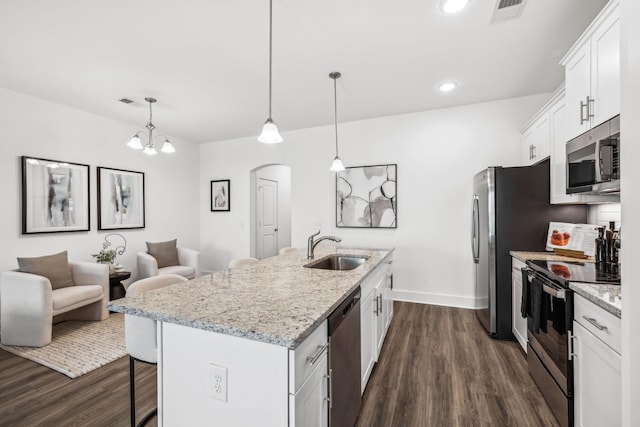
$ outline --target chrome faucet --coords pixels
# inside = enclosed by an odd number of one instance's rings
[[[340,237],[332,236],[324,236],[317,238],[319,239],[314,240],[314,237],[320,235],[320,229],[318,232],[308,237],[307,256],[308,259],[314,259],[314,250],[317,245],[324,240],[331,240],[337,242],[341,242],[342,239]]]

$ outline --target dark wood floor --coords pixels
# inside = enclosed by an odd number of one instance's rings
[[[50,369],[2,350],[0,350],[0,426],[15,427],[56,426],[113,427],[130,425],[129,404],[129,360],[127,356],[75,379],[71,379]],[[156,406],[156,366],[136,362],[136,394],[138,420]],[[156,427],[157,423],[155,418],[147,425]]]
[[[558,426],[554,418],[528,373],[525,358],[516,343],[496,341],[489,338],[480,326],[472,310],[396,302],[395,315],[383,349],[364,396],[358,427],[499,426],[520,427]],[[0,426],[87,426],[106,427],[129,426],[128,357],[122,358],[104,367],[73,380],[50,369],[0,350]],[[156,371],[154,366],[137,364],[138,414],[144,414],[155,406]],[[156,426],[155,418],[149,425]]]
[[[379,359],[365,392],[357,427],[492,426],[526,427],[557,426],[557,422],[529,374],[525,357],[517,343],[492,340],[482,329],[473,311],[447,307],[395,302],[395,314]]]

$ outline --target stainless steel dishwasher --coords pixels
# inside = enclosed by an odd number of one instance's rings
[[[353,427],[359,414],[361,401],[361,383],[360,379],[361,369],[360,307],[360,286],[328,317],[329,338],[330,388],[330,427]]]

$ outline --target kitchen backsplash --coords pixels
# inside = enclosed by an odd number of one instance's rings
[[[615,221],[616,230],[621,228],[621,205],[618,203],[611,203],[609,204],[590,205],[588,213],[588,222],[591,224],[603,225],[608,227],[610,221]]]

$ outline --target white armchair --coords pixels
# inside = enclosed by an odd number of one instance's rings
[[[177,247],[179,265],[175,265],[158,268],[158,264],[155,258],[146,251],[137,253],[137,278],[138,280],[163,274],[176,274],[184,277],[188,279],[192,279],[200,275],[199,268],[199,263],[200,253],[195,250],[181,247]]]
[[[109,300],[109,265],[89,262],[69,262],[74,286],[52,289],[51,282],[45,277],[39,275],[14,271],[3,272],[0,276],[0,341],[5,345],[41,347],[51,343],[52,324],[67,320],[104,320],[108,318],[109,312],[106,306]]]

